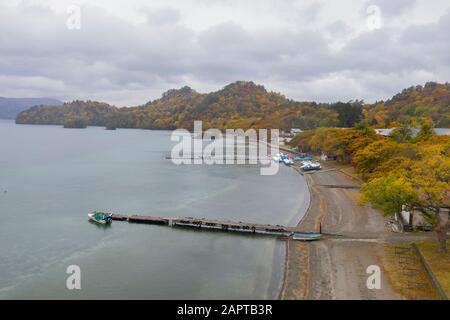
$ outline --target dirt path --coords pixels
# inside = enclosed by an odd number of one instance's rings
[[[385,276],[381,276],[381,290],[371,290],[367,288],[366,283],[368,275],[366,271],[368,266],[373,265],[381,266],[380,258],[384,253],[384,242],[391,236],[386,228],[384,219],[380,213],[372,208],[359,206],[356,201],[358,196],[358,184],[340,171],[326,166],[321,172],[305,175],[311,191],[311,203],[307,214],[298,226],[299,231],[317,231],[322,227],[322,232],[326,234],[340,235],[343,237],[334,237],[315,242],[304,244],[305,248],[300,252],[297,247],[291,244],[288,250],[287,270],[281,298],[286,299],[403,299],[392,288]],[[305,264],[308,269],[305,276]]]
[[[377,211],[367,206],[358,206],[357,199],[359,195],[358,184],[354,182],[339,171],[329,171],[324,173],[320,172],[308,175],[308,179],[311,186],[318,191],[323,202],[321,210],[325,210],[318,219],[322,219],[322,232],[340,234],[354,237],[369,238],[377,238],[387,236],[388,234],[383,216]],[[356,189],[348,188],[352,187]]]
[[[401,295],[397,294],[392,288],[386,276],[381,275],[381,289],[377,290],[371,290],[367,288],[366,283],[368,275],[366,272],[368,266],[373,265],[381,266],[380,256],[384,253],[384,245],[379,243],[375,243],[356,241],[343,241],[331,239],[310,244],[310,275],[307,299],[402,299]]]

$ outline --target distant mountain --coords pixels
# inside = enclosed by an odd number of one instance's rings
[[[59,100],[48,98],[10,98],[0,97],[0,119],[15,119],[19,113],[33,106],[38,105],[60,105],[63,103]]]
[[[239,81],[229,84],[220,90],[206,94],[200,93],[188,87],[170,90],[164,93],[161,98],[136,107],[126,108],[119,108],[103,103],[91,101],[75,101],[58,106],[37,106],[20,113],[16,119],[16,123],[35,124],[54,124],[63,125],[73,123],[82,123],[88,125],[106,126],[114,128],[174,129],[179,128],[192,129],[194,120],[203,120],[203,129],[214,128],[222,129],[233,128],[277,128],[283,130],[292,128],[309,129],[320,127],[350,127],[362,120],[378,127],[393,126],[403,123],[413,123],[424,118],[431,119],[439,127],[450,127],[450,95],[449,84],[427,83],[424,87],[418,86],[406,89],[389,100],[365,105],[360,101],[328,104],[312,102],[300,102],[288,99],[279,93],[267,91],[263,86],[248,81]]]

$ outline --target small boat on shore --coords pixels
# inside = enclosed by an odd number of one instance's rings
[[[284,163],[286,166],[290,166],[294,164],[294,162],[290,155],[287,155],[283,153],[278,153],[274,156],[272,157],[273,161],[280,163]]]
[[[313,159],[313,157],[308,155],[307,155],[303,157],[301,156],[296,156],[294,159],[294,161],[312,161]]]
[[[108,224],[112,222],[112,214],[108,213],[98,212],[88,213],[89,220],[100,224]]]
[[[294,164],[294,161],[292,159],[288,158],[284,158],[283,161],[286,166],[289,166]]]
[[[293,240],[306,241],[313,241],[321,239],[322,235],[319,233],[312,233],[298,232],[294,232],[292,236]]]
[[[300,167],[303,171],[307,171],[320,170],[321,168],[321,166],[319,162],[311,161],[304,161]]]

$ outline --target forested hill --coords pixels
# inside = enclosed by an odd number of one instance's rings
[[[325,104],[319,105],[313,102],[297,102],[287,99],[283,95],[268,91],[262,86],[249,82],[240,81],[228,85],[221,90],[207,94],[201,94],[188,87],[167,91],[161,98],[137,107],[119,108],[103,103],[91,101],[77,101],[66,103],[59,107],[45,106],[34,107],[19,114],[15,122],[21,124],[58,124],[63,125],[69,122],[83,122],[88,125],[96,125],[123,128],[167,129],[182,128],[192,129],[194,120],[203,120],[203,128],[217,128],[221,129],[232,128],[278,128],[282,129],[299,128],[314,128],[320,126],[335,126],[339,124],[338,113]]]
[[[203,128],[217,128],[221,129],[230,128],[273,128],[287,129],[295,127],[313,128],[319,126],[333,126],[337,124],[337,113],[325,107],[319,107],[312,103],[300,103],[289,100],[280,94],[266,91],[265,87],[249,82],[235,82],[218,91],[207,94],[200,94],[187,87],[177,90],[168,91],[162,98],[149,103],[139,109],[138,114],[142,122],[132,126],[155,128],[192,128],[193,120],[203,120]]]
[[[16,123],[33,124],[56,124],[63,125],[69,123],[125,128],[166,129],[183,128],[192,129],[194,120],[203,120],[203,129],[212,128],[271,128],[288,129],[293,128],[310,129],[318,127],[349,127],[362,120],[379,127],[390,126],[419,120],[423,117],[431,118],[440,127],[449,127],[449,108],[450,98],[449,85],[432,83],[407,89],[385,102],[380,102],[370,105],[364,105],[359,101],[348,103],[322,104],[311,102],[299,102],[288,99],[279,93],[269,92],[262,86],[249,82],[239,81],[228,85],[221,90],[205,94],[199,93],[188,87],[166,91],[161,98],[136,107],[120,108],[93,101],[75,101],[58,107],[48,106],[34,107],[19,114]]]
[[[33,106],[38,105],[59,105],[63,103],[59,100],[48,98],[10,98],[0,97],[0,119],[15,119],[20,112],[25,110]]]
[[[100,126],[105,126],[113,119],[120,114],[119,108],[103,103],[87,100],[89,101],[82,101],[76,100],[76,101],[65,103],[59,106],[53,106],[43,105],[35,106],[19,114],[16,119],[16,123],[23,124],[41,124],[62,125],[72,121],[81,121],[87,125]]]
[[[417,86],[408,88],[397,94],[391,99],[384,102],[380,102],[366,106],[366,117],[369,123],[376,127],[393,127],[402,124],[409,124],[416,121],[421,118],[427,118],[432,120],[436,127],[450,128],[450,83],[440,84],[434,82],[430,82],[422,86]]]

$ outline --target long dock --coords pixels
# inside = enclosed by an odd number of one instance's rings
[[[296,240],[310,241],[319,239],[321,235],[316,233],[299,232],[293,227],[289,227],[278,225],[252,223],[248,223],[239,221],[227,221],[203,218],[183,217],[175,217],[171,218],[141,215],[126,215],[114,213],[112,215],[112,219],[116,221],[126,221],[130,223],[134,223],[158,225],[162,225],[174,227],[183,227],[200,229],[200,228],[224,231],[238,232],[252,234],[260,234],[287,237],[291,237]]]

